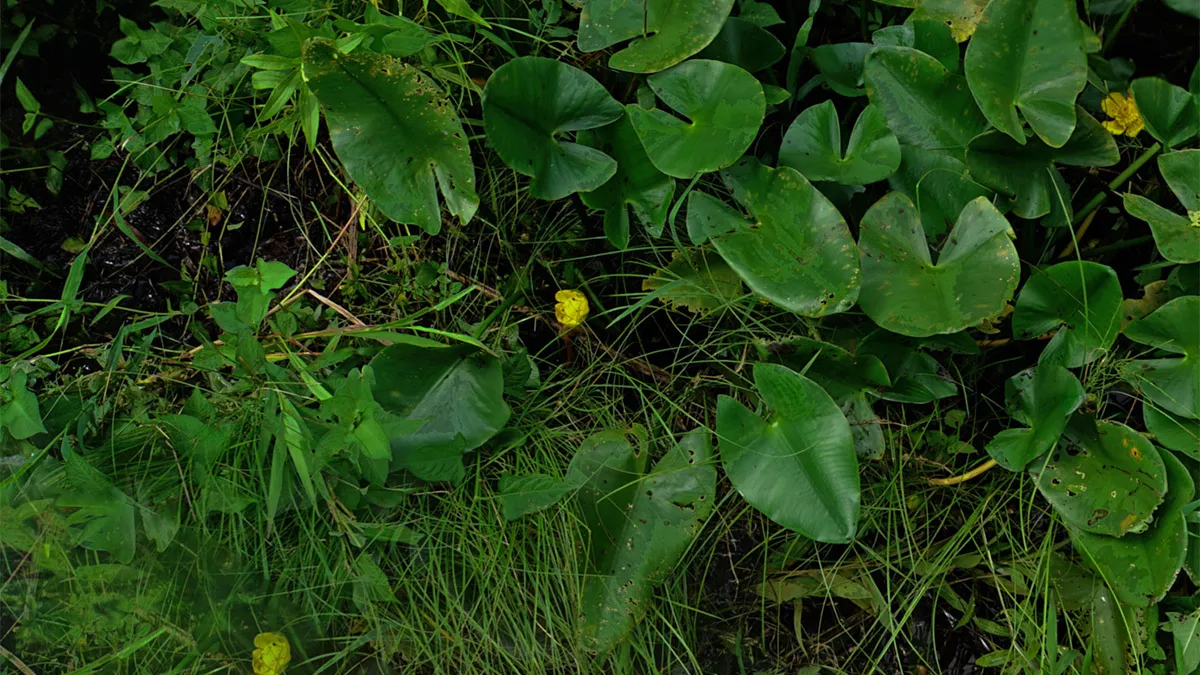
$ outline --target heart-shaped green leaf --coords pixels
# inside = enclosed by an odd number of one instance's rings
[[[579,50],[586,52],[598,51],[629,39],[639,38],[609,59],[609,66],[614,69],[638,73],[651,73],[664,70],[700,52],[719,34],[734,4],[734,0],[587,0],[581,13],[578,40]]]
[[[531,177],[530,194],[540,199],[551,200],[560,199],[574,192],[588,192],[600,187],[615,174],[617,168],[615,159],[593,148],[561,140],[558,136],[570,132],[602,127],[622,117],[622,108],[595,79],[583,71],[553,59],[537,57],[522,57],[506,63],[492,74],[483,90],[483,118],[488,142],[509,167],[520,173]]]
[[[1025,144],[1025,134],[1017,114],[1018,108],[1033,131],[1050,147],[1062,147],[1070,138],[1076,123],[1075,99],[1087,84],[1087,64],[1082,31],[1073,0],[993,0],[987,6],[966,51],[964,65],[966,77],[975,100],[989,121],[1019,144]]]
[[[1131,91],[1147,132],[1166,147],[1170,148],[1187,142],[1200,133],[1200,108],[1193,94],[1160,78],[1138,78],[1131,83]]]
[[[902,194],[893,192],[881,199],[866,212],[860,226],[859,250],[864,282],[859,306],[876,324],[893,332],[916,337],[957,332],[1000,314],[1016,289],[1020,274],[1019,258],[1012,242],[1013,232],[1004,216],[985,198],[977,198],[964,207],[935,265],[932,261],[928,244],[914,204]]]
[[[751,504],[776,523],[820,542],[848,543],[856,532],[860,499],[860,483],[852,436],[846,419],[829,395],[816,383],[781,365],[759,363],[754,366],[754,381],[772,415],[766,422],[735,399],[721,395],[717,410],[717,430],[723,467],[734,487]]]
[[[580,131],[577,138],[581,144],[598,149],[617,160],[617,171],[608,181],[594,191],[581,193],[581,199],[587,206],[604,211],[604,226],[607,239],[618,248],[627,248],[630,239],[629,214],[630,205],[640,221],[654,238],[661,234],[674,190],[674,181],[657,169],[649,159],[628,117],[623,115],[617,122],[592,131]]]
[[[1051,364],[1042,364],[1036,368],[1032,378],[1027,385],[1019,390],[1017,404],[1030,428],[1014,428],[1000,431],[986,447],[987,452],[1001,466],[1011,471],[1022,471],[1032,460],[1050,450],[1059,439],[1071,415],[1084,401],[1085,393],[1079,382],[1071,372],[1060,366]]]
[[[439,232],[442,220],[437,195],[439,187],[448,210],[464,224],[471,220],[479,204],[474,185],[474,169],[465,134],[451,103],[430,79],[420,71],[389,56],[364,52],[343,55],[330,40],[312,39],[304,46],[303,76],[323,108],[335,151],[350,175],[388,218],[401,223],[418,225],[431,235]]]
[[[626,107],[629,117],[651,161],[662,172],[678,178],[690,178],[696,174],[715,171],[736,162],[754,139],[765,115],[765,98],[760,83],[745,70],[719,61],[693,60],[647,78],[655,94],[680,115],[690,119],[690,124],[663,110],[647,110],[633,104]]]
[[[795,338],[787,341],[767,343],[760,346],[760,356],[799,372],[820,385],[836,401],[840,403],[864,391],[888,387],[892,383],[882,361],[872,355],[857,356],[836,345],[807,338]]]
[[[1139,195],[1129,194],[1124,195],[1124,205],[1129,214],[1147,223],[1150,227],[1159,251],[1166,259],[1176,263],[1188,264],[1200,261],[1200,150],[1184,150],[1160,155],[1158,162],[1160,171],[1173,191],[1185,208],[1187,215],[1179,215]]]
[[[1016,339],[1032,339],[1053,330],[1058,330],[1040,357],[1040,363],[1058,363],[1069,368],[1079,367],[1096,359],[1113,344],[1120,328],[1123,297],[1120,284],[1114,271],[1105,265],[1086,261],[1069,261],[1036,271],[1025,284],[1015,304],[1011,327]]]
[[[1148,432],[1154,436],[1157,443],[1167,448],[1185,455],[1200,463],[1200,421],[1170,414],[1160,409],[1149,401],[1143,401],[1143,420]]]
[[[896,171],[901,159],[899,142],[887,127],[886,121],[874,106],[867,106],[857,119],[844,153],[838,116],[832,101],[826,101],[803,111],[793,122],[786,132],[779,153],[778,164],[792,167],[812,181],[831,181],[848,185],[863,185],[885,179]]]
[[[1183,357],[1139,360],[1129,366],[1127,374],[1137,384],[1148,399],[1168,413],[1194,419],[1200,419],[1200,296],[1191,295],[1173,299],[1145,318],[1130,323],[1125,329],[1126,336],[1136,342]]]
[[[871,102],[885,117],[889,127],[902,143],[962,158],[964,150],[973,138],[986,130],[987,122],[971,95],[964,78],[949,71],[935,58],[915,49],[900,47],[877,47],[866,56],[864,71],[867,92]]]
[[[716,60],[732,64],[752,73],[760,71],[778,62],[786,52],[784,45],[772,34],[756,24],[741,18],[733,17],[727,19],[716,38],[696,56],[700,59]]]
[[[695,244],[711,238],[715,248],[751,289],[787,310],[809,316],[818,316],[845,311],[853,305],[859,294],[860,276],[855,247],[847,225],[833,205],[798,173],[789,168],[771,169],[748,157],[722,174],[735,196],[751,213],[750,220],[718,199],[697,191],[689,194],[687,220],[689,234]]]
[[[1168,483],[1162,455],[1148,439],[1123,424],[1109,421],[1097,421],[1091,417],[1077,413],[1068,424],[1064,437],[1043,467],[1041,462],[1030,464],[1029,471],[1035,476],[1040,491],[1068,525],[1081,531],[1112,537],[1143,531],[1167,492]]]
[[[701,528],[713,505],[716,477],[711,440],[708,430],[698,429],[688,433],[644,476],[641,469],[645,464],[645,453],[635,451],[621,434],[606,431],[586,439],[567,471],[567,483],[580,486],[576,500],[591,534],[590,558],[593,572],[587,576],[583,587],[581,632],[585,647],[604,654],[621,641],[648,610],[651,591],[673,569]]]
[[[372,394],[384,411],[407,421],[425,420],[416,433],[390,434],[393,468],[404,468],[423,480],[461,480],[463,473],[462,455],[479,447],[501,429],[509,418],[510,409],[503,399],[504,382],[501,363],[498,359],[468,345],[439,348],[424,347],[400,343],[388,347],[375,356],[370,364],[375,376]],[[385,432],[390,426],[384,421]]]
[[[852,97],[864,95],[863,84],[864,59],[874,46],[868,43],[846,42],[848,43],[823,44],[813,49],[810,55],[812,63],[820,72],[828,86],[839,94]]]
[[[1187,555],[1188,532],[1183,510],[1194,495],[1194,479],[1180,461],[1169,453],[1163,453],[1161,460],[1164,465],[1167,488],[1165,500],[1154,513],[1154,520],[1147,531],[1117,537],[1084,531],[1068,522],[1072,540],[1082,557],[1093,564],[1121,601],[1135,607],[1144,607],[1161,599],[1174,583]],[[1098,484],[1089,480],[1088,486],[1095,491]],[[1105,494],[1109,493],[1109,485],[1103,485]]]
[[[1075,129],[1070,139],[1060,148],[1052,148],[1036,137],[1021,145],[1003,133],[993,131],[974,138],[967,151],[966,162],[972,177],[980,183],[1011,199],[1013,213],[1028,220],[1050,214],[1053,204],[1070,204],[1071,195],[1063,190],[1064,183],[1054,167],[1055,163],[1076,166],[1107,166],[1118,162],[1119,153],[1111,134],[1081,108],[1076,111]]]
[[[974,199],[981,197],[992,199],[994,192],[967,177],[965,163],[952,157],[913,146],[901,145],[901,162],[896,172],[889,179],[889,185],[915,202],[919,210],[921,222],[929,239],[939,238],[952,228],[963,208]]]

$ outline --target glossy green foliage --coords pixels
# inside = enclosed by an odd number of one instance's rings
[[[347,171],[386,216],[398,222],[418,225],[432,235],[440,231],[442,219],[437,196],[439,189],[448,210],[464,223],[471,220],[478,206],[472,161],[465,134],[452,104],[434,82],[417,69],[388,56],[368,53],[343,54],[331,41],[311,40],[304,47],[303,76],[320,101],[335,149]]]
[[[489,144],[513,170],[533,178],[529,192],[536,198],[549,200],[560,199],[576,192],[588,192],[603,186],[617,172],[617,163],[612,157],[592,147],[563,140],[562,134],[602,127],[622,118],[621,107],[596,80],[583,71],[556,60],[538,57],[522,57],[508,62],[495,71],[483,91],[484,126]]]
[[[814,66],[819,70],[826,83],[838,94],[851,97],[864,95],[864,59],[873,46],[868,43],[848,42],[846,43],[820,45],[812,50],[810,57]]]
[[[1114,343],[1120,329],[1123,295],[1115,272],[1107,266],[1087,261],[1069,261],[1033,272],[1019,294],[1012,319],[1013,335],[1019,339],[1031,339],[1057,329],[1041,356],[1040,363],[1057,363],[1069,368],[1075,368],[1094,361]]]
[[[864,391],[890,387],[891,380],[882,361],[873,355],[856,355],[836,345],[807,338],[795,338],[784,342],[768,343],[760,347],[760,357],[781,364],[796,372],[800,372],[821,386],[833,399],[839,403]]]
[[[1017,112],[1018,108],[1034,133],[1049,147],[1061,147],[1071,138],[1076,122],[1075,100],[1086,84],[1087,68],[1082,31],[1073,0],[991,0],[984,11],[975,33],[967,47],[964,64],[966,77],[980,110],[994,126],[1021,145],[1027,141]]]
[[[1143,420],[1148,432],[1153,435],[1158,444],[1200,462],[1200,420],[1170,414],[1160,409],[1151,401],[1145,400],[1142,407]]]
[[[957,72],[960,68],[960,49],[953,37],[950,27],[944,22],[927,19],[910,19],[902,24],[882,27],[872,34],[872,43],[877,46],[894,46],[914,48],[936,58],[949,72]]]
[[[504,382],[500,360],[470,345],[447,347],[423,347],[407,344],[395,344],[379,353],[370,363],[375,376],[373,395],[384,411],[402,420],[424,422],[418,430],[411,433],[389,434],[393,468],[404,468],[423,480],[460,481],[464,474],[462,455],[479,447],[504,426],[511,412],[503,397]],[[390,425],[384,423],[384,430],[388,433]]]
[[[586,52],[597,51],[634,38],[631,44],[611,57],[608,64],[611,68],[637,73],[652,73],[664,70],[700,52],[719,34],[734,4],[734,0],[587,0],[581,13],[578,40],[579,50]]]
[[[1124,207],[1129,214],[1147,223],[1152,231],[1159,252],[1168,260],[1183,264],[1200,262],[1200,214],[1200,150],[1182,150],[1162,155],[1157,159],[1160,172],[1187,213],[1181,215],[1142,196],[1134,194],[1124,194]]]
[[[1154,358],[1135,361],[1128,367],[1127,374],[1139,387],[1147,398],[1164,411],[1187,418],[1200,419],[1200,296],[1186,296],[1172,300],[1148,316],[1132,323],[1124,329],[1126,336],[1131,340],[1168,354],[1179,355],[1179,358]]]
[[[1070,417],[1084,402],[1085,391],[1072,373],[1059,365],[1042,364],[1031,373],[1021,373],[1013,378],[1017,394],[1015,404],[1016,418],[1027,424],[1027,428],[1012,428],[999,432],[986,447],[987,452],[1000,466],[1011,471],[1021,471],[1036,458],[1048,451],[1057,443]]]
[[[715,39],[697,55],[698,59],[716,60],[732,64],[752,73],[760,71],[778,62],[786,52],[784,45],[773,35],[762,27],[744,18],[732,17],[727,19]]]
[[[891,193],[872,206],[863,219],[860,231],[859,249],[863,271],[863,287],[860,304],[864,312],[883,328],[905,335],[917,337],[961,331],[997,315],[1003,310],[1017,286],[1020,269],[1012,231],[1006,219],[984,198],[975,199],[963,209],[935,264],[932,259],[917,209],[909,199],[898,193]]]
[[[689,194],[687,217],[688,232],[694,244],[709,241],[752,290],[789,311],[811,316],[830,314],[848,310],[858,297],[860,277],[856,251],[846,223],[830,202],[798,173],[788,168],[771,169],[748,157],[722,173],[734,196],[751,214],[750,220],[720,200],[699,191]]]
[[[508,520],[515,520],[523,516],[546,509],[556,504],[573,489],[572,485],[560,477],[541,474],[519,476],[503,475],[499,482],[500,499],[504,517]]]
[[[1171,148],[1187,142],[1200,133],[1200,105],[1193,94],[1160,78],[1153,77],[1136,79],[1131,84],[1130,90],[1136,103],[1147,132],[1166,147]]]
[[[618,121],[595,130],[579,132],[577,137],[580,144],[594,148],[613,158],[617,163],[617,170],[609,180],[595,190],[581,194],[581,199],[587,206],[604,211],[604,231],[609,241],[617,248],[627,248],[630,238],[630,207],[652,237],[661,234],[675,186],[673,180],[655,167],[646,154],[636,133],[627,116],[623,115]]]
[[[857,119],[847,144],[843,147],[840,124],[832,100],[804,110],[788,128],[779,152],[779,164],[794,168],[811,181],[830,181],[850,185],[861,185],[887,179],[900,164],[901,156],[899,143],[889,129],[881,113],[872,106],[867,106]]]
[[[864,338],[855,353],[858,358],[876,358],[884,365],[892,386],[877,388],[877,395],[884,400],[905,403],[923,404],[954,396],[958,393],[958,388],[935,357],[926,350],[922,340],[905,337],[879,328]]]
[[[856,532],[861,490],[853,440],[846,418],[828,394],[816,383],[783,366],[761,363],[754,366],[754,381],[770,415],[766,421],[732,397],[720,396],[717,407],[717,430],[723,467],[733,486],[751,504],[780,525],[822,542],[843,543],[852,540]]]
[[[892,188],[902,193],[918,205],[921,223],[928,237],[933,241],[945,235],[954,225],[965,206],[976,198],[983,197],[990,199],[994,196],[993,191],[972,180],[967,174],[966,166],[962,161],[946,155],[914,146],[901,146],[901,162],[896,173],[889,178],[889,183]]]
[[[753,76],[736,66],[717,61],[692,60],[646,79],[657,97],[688,122],[663,110],[648,110],[636,105],[626,106],[627,113],[652,163],[665,174],[680,178],[690,178],[699,173],[715,171],[730,165],[743,155],[757,134],[765,113],[765,100],[761,85]]]
[[[705,522],[714,502],[716,471],[712,459],[712,440],[707,430],[698,429],[686,434],[646,473],[647,455],[645,448],[634,449],[621,432],[603,432],[587,438],[567,469],[566,482],[578,488],[575,501],[590,533],[589,557],[592,568],[584,583],[581,604],[581,636],[585,648],[604,654],[625,637],[647,612],[651,591],[673,568]]]

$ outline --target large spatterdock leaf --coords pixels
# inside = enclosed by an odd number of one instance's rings
[[[966,77],[979,108],[994,126],[1020,144],[1027,142],[1018,113],[1018,108],[1035,134],[1050,147],[1062,147],[1071,136],[1076,123],[1075,99],[1087,83],[1087,63],[1081,26],[1073,0],[992,0],[987,6],[966,51],[964,66]]]
[[[976,30],[985,8],[988,4],[987,0],[878,0],[883,4],[915,9],[910,16],[910,20],[928,20],[948,24],[955,41],[961,43],[970,38]]]
[[[863,185],[885,179],[896,171],[901,159],[900,146],[895,136],[891,133],[883,116],[874,106],[867,106],[857,119],[847,145],[843,148],[840,125],[833,101],[825,101],[802,112],[788,128],[779,151],[779,164],[794,168],[810,180],[835,182],[848,185]]]
[[[978,108],[962,76],[949,72],[936,58],[915,49],[903,47],[877,47],[867,55],[864,67],[865,84],[870,102],[882,112],[890,128],[902,143],[962,158],[966,147],[972,139],[987,130],[987,121]]]
[[[615,69],[638,73],[651,73],[661,71],[681,62],[705,48],[720,32],[734,4],[734,0],[587,0],[580,15],[577,47],[584,52],[598,51],[627,40],[636,39],[633,43],[610,58],[609,66]]]
[[[1145,318],[1130,323],[1125,330],[1126,336],[1134,341],[1171,354],[1179,354],[1181,358],[1158,358],[1135,361],[1127,367],[1127,374],[1139,387],[1147,398],[1166,412],[1188,418],[1200,419],[1200,296],[1184,296],[1170,301]]]
[[[531,178],[530,194],[541,199],[556,200],[576,192],[593,191],[615,175],[618,166],[613,158],[594,148],[564,140],[562,134],[601,127],[620,119],[623,109],[595,79],[583,71],[554,59],[535,57],[521,57],[508,62],[494,72],[484,88],[482,101],[484,126],[488,142],[510,168]]]
[[[850,542],[856,532],[860,500],[860,481],[852,436],[848,423],[835,402],[818,384],[783,366],[763,363],[754,366],[754,381],[771,416],[765,421],[732,397],[720,396],[717,411],[717,428],[721,458],[726,473],[736,490],[752,505],[778,524],[815,540],[833,543]]]
[[[678,178],[690,178],[700,173],[716,171],[738,160],[754,139],[765,115],[765,96],[758,80],[741,68],[717,61],[693,60],[647,78],[648,83],[658,97],[678,114],[687,118],[690,123],[662,110],[650,110],[631,104],[625,109],[651,161],[662,172]]]
[[[1200,105],[1193,94],[1160,78],[1140,78],[1133,81],[1130,88],[1138,109],[1148,133],[1168,148],[1174,147],[1187,142],[1200,133]]]
[[[1140,195],[1128,194],[1124,195],[1124,205],[1129,214],[1145,222],[1150,226],[1158,250],[1167,260],[1183,264],[1200,262],[1200,189],[1200,150],[1184,150],[1161,155],[1158,160],[1160,172],[1188,214],[1180,215]]]
[[[721,174],[736,198],[751,214],[749,219],[721,200],[697,191],[689,194],[687,220],[689,235],[696,245],[710,239],[715,248],[752,290],[787,310],[809,316],[819,316],[845,311],[853,305],[859,294],[860,276],[856,250],[847,225],[833,205],[798,173],[789,168],[770,169],[753,158],[746,158]]]
[[[621,432],[603,432],[587,438],[567,470],[566,483],[579,487],[575,499],[590,533],[589,556],[592,568],[583,585],[581,635],[584,647],[603,654],[621,641],[648,610],[651,591],[675,566],[705,522],[713,505],[716,476],[709,431],[698,429],[688,433],[645,475],[646,449],[634,449]]]
[[[302,75],[319,100],[329,128],[333,146],[352,179],[362,187],[375,205],[390,219],[402,223],[418,225],[431,235],[439,232],[442,220],[438,199],[439,188],[448,210],[464,224],[472,218],[479,204],[474,185],[474,168],[464,131],[451,103],[432,81],[415,68],[389,56],[369,53],[342,54],[330,40],[314,39],[304,45]]]
[[[1028,428],[1009,428],[996,435],[986,447],[988,454],[1001,466],[1011,471],[1021,471],[1033,460],[1051,449],[1059,439],[1071,415],[1084,401],[1085,393],[1079,382],[1071,372],[1060,366],[1052,364],[1042,364],[1035,369],[1030,379],[1019,375],[1013,378],[1018,381],[1015,404]]]
[[[1036,138],[1029,138],[1025,144],[1019,144],[1007,135],[993,130],[972,140],[967,151],[966,163],[973,179],[1011,199],[1013,212],[1022,218],[1033,219],[1049,214],[1054,206],[1069,206],[1072,195],[1064,190],[1065,186],[1054,165],[1059,164],[1075,166],[1108,166],[1119,161],[1119,153],[1111,134],[1082,109],[1077,108],[1075,129],[1070,139],[1061,148],[1053,148]]]
[[[1032,462],[1028,469],[1036,478],[1039,489],[1068,525],[1081,531],[1118,538],[1130,532],[1144,531],[1168,490],[1168,482],[1162,456],[1157,448],[1141,434],[1120,423],[1109,421],[1098,421],[1089,416],[1078,413],[1069,421],[1063,440],[1045,462]]]
[[[376,378],[371,392],[385,412],[404,420],[424,420],[424,424],[414,433],[389,433],[392,454],[392,469],[404,468],[421,479],[459,481],[464,475],[463,454],[479,447],[501,429],[509,418],[510,410],[503,398],[504,380],[501,364],[498,359],[470,345],[432,348],[397,343],[385,349],[372,359],[371,366]],[[404,425],[390,425],[385,419],[382,423],[385,432]]]
[[[865,95],[863,78],[865,57],[873,47],[870,43],[846,42],[845,43],[823,44],[812,49],[810,59],[815,67],[819,70],[827,85],[834,91],[844,96],[852,97]]]
[[[1185,509],[1194,495],[1195,481],[1185,466],[1169,452],[1162,453],[1167,486],[1165,501],[1155,510],[1153,521],[1145,532],[1127,534],[1119,538],[1085,531],[1068,523],[1072,540],[1082,559],[1089,561],[1122,602],[1135,607],[1142,607],[1160,600],[1174,583],[1185,561],[1188,549],[1188,524],[1185,519]],[[1090,489],[1098,489],[1095,484],[1089,482]]]
[[[1020,274],[1019,258],[1012,242],[1014,234],[1005,217],[985,198],[978,198],[964,207],[935,265],[914,203],[902,194],[893,191],[867,210],[860,225],[859,253],[863,272],[863,286],[859,302],[864,312],[880,326],[894,332],[915,337],[957,332],[1000,314],[1016,289]]]
[[[674,190],[674,181],[655,167],[648,157],[628,117],[623,115],[618,121],[596,130],[579,132],[578,139],[581,144],[598,149],[617,160],[617,171],[608,181],[595,190],[581,194],[581,199],[587,206],[604,211],[604,227],[607,238],[616,247],[625,248],[630,241],[629,208],[632,207],[638,219],[653,237],[661,234]]]
[[[1120,284],[1114,271],[1105,265],[1086,261],[1069,261],[1033,272],[1023,287],[1015,305],[1012,321],[1013,335],[1018,339],[1032,339],[1053,330],[1057,332],[1047,345],[1040,359],[1041,363],[1057,363],[1069,368],[1079,367],[1096,359],[1113,344],[1120,329],[1123,298]]]

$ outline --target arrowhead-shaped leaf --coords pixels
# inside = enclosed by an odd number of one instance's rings
[[[779,164],[794,168],[811,181],[831,181],[848,185],[863,185],[885,179],[896,171],[901,159],[900,147],[896,138],[887,127],[886,121],[874,106],[867,106],[857,119],[844,153],[837,112],[831,100],[803,110],[786,131],[779,153]]]

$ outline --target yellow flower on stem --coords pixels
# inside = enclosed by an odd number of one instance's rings
[[[1130,137],[1135,137],[1143,130],[1144,124],[1136,104],[1131,94],[1127,96],[1119,92],[1112,92],[1102,102],[1102,109],[1111,119],[1103,122],[1103,127],[1114,135],[1124,134]]]
[[[583,323],[589,312],[589,306],[586,296],[581,292],[574,290],[559,290],[555,296],[556,303],[555,312],[557,321],[567,329],[571,329]]]
[[[287,640],[281,633],[265,632],[257,635],[254,639],[255,648],[252,653],[252,667],[255,675],[281,675],[290,661],[290,646]]]

